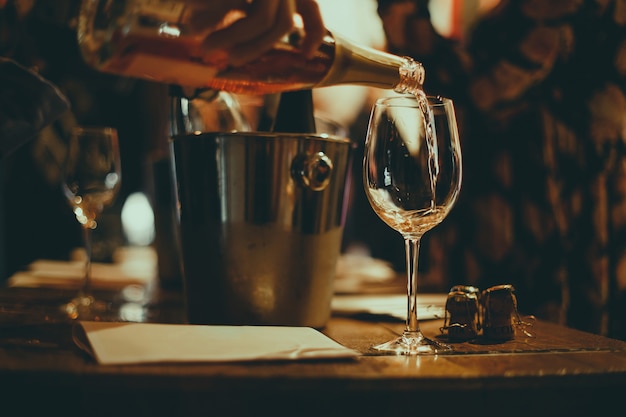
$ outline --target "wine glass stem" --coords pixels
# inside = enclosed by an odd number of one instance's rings
[[[418,262],[421,236],[416,238],[405,238],[407,273],[407,286],[408,306],[406,326],[406,331],[414,333],[420,333],[420,329],[417,312],[417,295],[418,273]]]
[[[91,297],[91,274],[92,252],[92,230],[88,225],[83,228],[83,236],[85,252],[85,264],[84,277],[81,289],[81,297]]]

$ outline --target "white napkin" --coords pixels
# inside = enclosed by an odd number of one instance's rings
[[[99,363],[103,365],[148,363],[197,362],[221,362],[267,360],[287,360],[333,358],[351,358],[360,354],[356,351],[346,348],[315,329],[303,327],[263,326],[223,326],[141,323],[115,323],[82,321],[80,324],[84,330],[91,347],[90,351]]]
[[[405,321],[407,317],[407,295],[401,294],[384,294],[382,295],[335,295],[332,300],[332,309],[334,314],[363,314],[382,315],[394,317]],[[443,318],[445,314],[445,306],[447,298],[447,294],[418,294],[417,299],[417,314],[419,320]]]
[[[345,253],[340,256],[338,260],[334,288],[336,293],[358,293],[371,288],[375,289],[383,285],[393,283],[398,274],[393,269],[389,263],[379,259],[373,258],[368,254],[354,251],[349,253]]]
[[[131,285],[148,286],[156,279],[156,258],[149,248],[120,248],[116,254],[117,262],[111,264],[92,262],[92,287],[99,289],[113,289]],[[80,286],[84,275],[85,260],[77,260],[65,261],[40,259],[31,263],[26,270],[17,272],[9,278],[7,285],[15,287],[57,287],[64,288]]]

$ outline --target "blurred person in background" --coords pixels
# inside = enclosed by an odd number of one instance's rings
[[[455,99],[461,131],[464,165],[464,180],[459,202],[439,231],[435,248],[430,247],[429,257],[446,261],[433,266],[445,266],[449,285],[462,284],[475,285],[483,289],[495,284],[511,283],[515,288],[521,312],[584,330],[626,340],[626,90],[626,3],[612,0],[502,0],[483,12],[460,40],[441,36],[433,27],[428,8],[437,7],[438,1],[412,0],[379,0],[379,9],[392,53],[410,55],[426,65],[425,92],[444,95]]]
[[[113,249],[125,242],[118,216],[126,197],[136,191],[142,191],[145,185],[144,160],[151,146],[168,134],[164,111],[168,104],[167,87],[140,80],[130,79],[97,72],[83,62],[76,38],[76,27],[80,0],[0,0],[0,55],[3,64],[0,75],[0,137],[2,156],[0,163],[0,283],[35,259],[68,259],[73,248],[80,247],[82,242],[80,227],[61,190],[61,168],[66,154],[66,143],[70,130],[77,125],[105,125],[115,127],[119,131],[123,173],[122,187],[113,207],[107,210],[111,215],[101,220],[113,222],[95,230],[107,235],[94,241],[94,260],[109,260]],[[258,17],[237,36],[222,36],[222,43],[232,42],[235,37],[240,45],[236,59],[251,59],[291,28],[285,25],[285,12],[292,13],[297,10],[306,14],[311,36],[309,45],[312,49],[322,36],[321,17],[313,0],[294,0],[242,2],[225,1],[212,3],[226,10],[244,4]],[[58,97],[42,96],[35,86],[33,80],[58,93]],[[37,120],[38,116],[46,113],[43,109],[50,110],[46,120]],[[275,19],[264,18],[274,10]],[[268,30],[262,37],[257,32]],[[20,86],[33,88],[21,90]]]
[[[0,283],[36,259],[68,259],[73,248],[82,246],[80,227],[60,189],[61,173],[69,133],[75,125],[105,125],[114,127],[119,131],[123,178],[120,192],[113,207],[109,208],[101,220],[111,223],[95,232],[110,234],[94,241],[94,260],[109,260],[115,247],[124,244],[119,214],[126,197],[137,191],[143,191],[146,184],[144,161],[152,146],[160,146],[168,137],[168,86],[101,73],[87,66],[82,59],[75,36],[80,0],[0,0],[0,57],[18,65],[33,77],[40,77],[58,90],[69,101],[63,103],[63,113],[54,115],[26,138],[15,139],[21,146],[10,146],[11,154],[5,153],[0,161]],[[237,26],[213,35],[207,42],[214,46],[226,47],[236,43],[232,59],[240,62],[252,59],[291,29],[293,12],[300,12],[307,28],[306,48],[313,51],[323,35],[323,25],[315,0],[248,1],[206,0],[223,14],[235,7],[246,8],[248,18]],[[25,97],[11,85],[4,84],[1,93],[0,131],[5,137],[9,131],[21,135],[14,127],[11,100],[18,99],[18,104],[28,104]],[[13,143],[14,138],[0,137],[3,146],[9,142]]]

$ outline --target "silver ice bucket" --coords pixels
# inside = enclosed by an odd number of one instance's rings
[[[174,137],[172,141],[174,169],[183,263],[183,278],[188,321],[195,324],[280,325],[322,327],[328,322],[337,261],[340,254],[344,220],[344,199],[352,147],[348,139],[323,135],[242,133],[207,133]]]

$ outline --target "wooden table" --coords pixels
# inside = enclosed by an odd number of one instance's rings
[[[542,322],[534,323],[535,338],[518,337],[515,341],[499,344],[464,343],[453,345],[459,354],[432,356],[385,356],[376,354],[369,347],[401,331],[404,323],[393,321],[368,321],[345,317],[333,317],[323,332],[346,346],[364,353],[358,359],[302,362],[265,362],[222,364],[173,364],[102,366],[77,348],[72,339],[72,322],[60,319],[52,313],[59,300],[70,298],[71,292],[46,289],[6,288],[0,290],[0,416],[42,415],[127,416],[196,416],[278,415],[301,416],[384,416],[397,415],[420,416],[427,412],[443,415],[570,416],[593,416],[623,411],[623,399],[626,394],[626,343]],[[152,303],[134,312],[144,321],[175,323],[183,321],[181,295],[160,291]],[[437,337],[441,320],[424,321],[421,328],[427,336]]]

